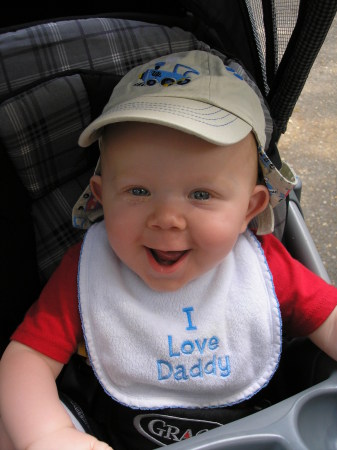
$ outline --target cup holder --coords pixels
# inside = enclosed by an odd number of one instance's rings
[[[299,433],[306,446],[312,450],[319,450],[323,449],[330,450],[337,450],[337,391],[331,392],[318,393],[307,400],[299,406],[297,422],[298,430]]]

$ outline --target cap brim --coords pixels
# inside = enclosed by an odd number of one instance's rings
[[[218,145],[231,145],[245,138],[252,129],[251,125],[231,113],[212,105],[188,99],[177,97],[172,97],[142,96],[141,98],[119,104],[105,111],[82,132],[79,139],[79,145],[83,147],[87,147],[97,140],[101,135],[103,127],[113,123],[131,121],[148,122],[162,125],[170,127],[189,133]]]

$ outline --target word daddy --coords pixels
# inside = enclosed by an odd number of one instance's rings
[[[168,335],[168,360],[161,359],[157,361],[158,381],[164,381],[173,378],[177,381],[185,381],[191,378],[203,378],[211,375],[225,378],[229,376],[231,371],[229,355],[219,356],[216,352],[219,348],[220,344],[220,340],[217,336],[198,338],[191,340],[184,340],[180,345],[175,343],[173,336]],[[198,329],[193,323],[192,318],[193,307],[188,307],[181,310],[187,315],[188,326],[186,330],[190,331]]]

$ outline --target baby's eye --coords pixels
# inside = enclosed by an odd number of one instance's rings
[[[133,195],[136,196],[149,196],[150,194],[150,193],[147,189],[140,187],[134,187],[136,188],[132,188],[128,191]]]
[[[190,194],[190,197],[195,200],[207,200],[211,198],[211,197],[210,193],[206,191],[198,190],[199,191],[195,191]]]

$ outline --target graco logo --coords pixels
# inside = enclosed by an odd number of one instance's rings
[[[222,425],[220,423],[202,420],[183,418],[165,415],[155,414],[143,414],[135,417],[134,420],[134,425],[138,432],[153,442],[159,445],[164,446],[187,439],[191,437],[196,436]]]

